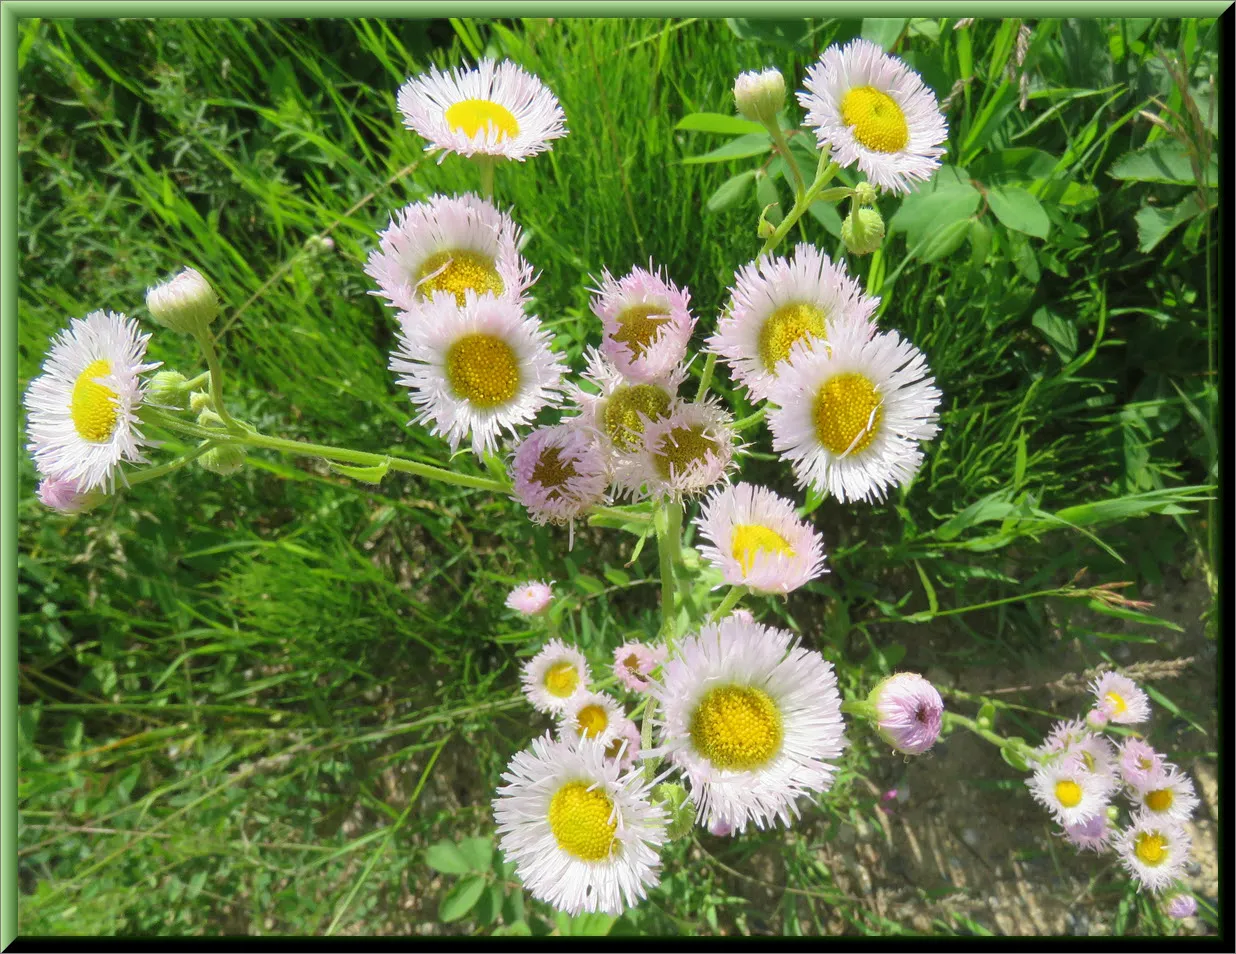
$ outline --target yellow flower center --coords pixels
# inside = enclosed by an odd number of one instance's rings
[[[649,384],[638,384],[618,388],[606,403],[601,414],[603,427],[612,442],[621,450],[629,452],[637,448],[641,440],[644,426],[639,414],[654,421],[667,416],[672,399],[670,394],[658,386]]]
[[[705,435],[703,425],[692,425],[673,428],[661,438],[660,444],[653,456],[655,468],[663,479],[668,480],[688,471],[692,464],[704,461],[707,454],[716,450],[717,445],[714,440]]]
[[[637,654],[632,653],[623,660],[623,664],[631,674],[636,676],[640,675],[640,659]]]
[[[641,358],[658,336],[662,325],[669,321],[668,309],[664,306],[655,304],[642,304],[629,307],[617,316],[618,329],[613,335],[614,340],[627,346],[634,358]]]
[[[462,337],[451,345],[446,356],[446,372],[448,381],[455,395],[482,409],[494,408],[508,402],[517,395],[520,383],[520,369],[515,352],[507,342],[496,336],[484,333],[472,333]]]
[[[1114,691],[1110,691],[1105,694],[1104,699],[1111,707],[1112,715],[1120,715],[1127,711],[1127,703],[1123,696]]]
[[[904,113],[896,102],[885,93],[870,86],[863,86],[850,89],[842,99],[841,108],[842,121],[848,127],[853,127],[855,139],[868,149],[883,153],[895,153],[905,148],[909,138],[909,129]]]
[[[766,764],[779,750],[783,736],[780,712],[771,697],[761,689],[750,686],[730,685],[712,689],[703,698],[691,716],[689,729],[694,748],[717,768],[743,771],[754,770]]]
[[[1088,772],[1094,772],[1096,765],[1096,761],[1093,755],[1088,751],[1083,750],[1080,754]]]
[[[1145,864],[1149,866],[1157,866],[1166,861],[1169,853],[1167,843],[1161,834],[1157,832],[1149,833],[1143,832],[1138,834],[1135,840],[1134,851],[1137,857]]]
[[[471,138],[491,127],[498,131],[497,142],[519,136],[519,125],[514,115],[505,107],[491,100],[477,99],[466,99],[453,104],[445,110],[444,117],[447,123],[454,129]]]
[[[114,431],[118,420],[115,401],[116,391],[92,380],[112,373],[110,363],[105,359],[98,359],[87,366],[77,378],[72,391],[70,408],[72,421],[78,433],[84,440],[96,443],[106,442]]]
[[[554,664],[547,669],[543,682],[544,687],[549,694],[559,698],[567,698],[574,693],[579,683],[579,674],[574,664],[568,661],[563,661]]]
[[[590,791],[583,781],[572,781],[561,787],[552,798],[548,813],[549,825],[559,847],[576,858],[586,861],[599,861],[610,856],[616,848],[617,819],[613,817],[613,804],[609,797],[597,787]]]
[[[546,496],[551,501],[561,498],[563,489],[571,479],[578,476],[573,460],[561,460],[561,449],[557,447],[547,447],[541,453],[533,470],[532,480],[547,490]]]
[[[1171,789],[1161,789],[1148,792],[1145,796],[1144,800],[1145,804],[1151,811],[1158,812],[1164,812],[1168,810],[1172,807],[1174,800],[1174,796]]]
[[[608,716],[604,707],[596,704],[591,704],[581,708],[576,717],[579,726],[578,735],[582,738],[597,738],[608,728]]]
[[[1073,808],[1079,804],[1083,796],[1082,788],[1075,782],[1071,780],[1062,780],[1055,783],[1055,795],[1058,802],[1065,808]]]
[[[767,527],[759,524],[739,524],[734,527],[731,539],[731,547],[734,558],[740,563],[744,577],[750,573],[757,554],[763,552],[793,556],[795,552],[784,537]]]
[[[825,324],[827,315],[820,307],[807,303],[795,303],[783,306],[772,313],[764,322],[760,329],[758,343],[759,355],[766,369],[772,373],[780,362],[787,360],[794,345],[803,338],[813,337],[822,339],[826,337]]]
[[[504,283],[495,266],[493,258],[475,251],[463,249],[452,249],[438,252],[426,259],[416,276],[416,286],[420,295],[427,298],[435,292],[443,291],[452,293],[461,308],[465,303],[467,290],[472,290],[478,297],[488,293],[498,296],[504,292]]]
[[[870,379],[861,373],[847,372],[833,376],[822,385],[815,399],[814,414],[816,436],[820,443],[836,456],[860,453],[872,442],[882,420],[882,398]]]

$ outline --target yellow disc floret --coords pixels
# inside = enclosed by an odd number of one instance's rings
[[[639,447],[644,425],[640,415],[654,421],[667,416],[672,399],[669,393],[656,385],[646,384],[618,387],[605,404],[600,416],[603,429],[612,442],[621,450],[629,452]]]
[[[870,150],[883,153],[895,153],[905,148],[909,138],[909,129],[904,113],[898,104],[887,94],[870,86],[854,87],[846,93],[841,102],[842,121],[848,127],[853,127],[853,133],[856,140]]]
[[[661,326],[671,319],[665,306],[653,304],[640,304],[629,307],[621,312],[616,319],[618,327],[613,336],[614,340],[627,346],[634,358],[640,359],[660,334]]]
[[[101,443],[107,441],[114,431],[118,420],[115,401],[116,391],[93,380],[111,373],[110,363],[105,359],[98,359],[87,366],[77,378],[72,391],[70,408],[72,421],[78,434],[86,441]]]
[[[871,444],[882,420],[882,398],[872,382],[864,374],[847,372],[832,377],[822,385],[816,396],[813,414],[816,436],[820,443],[832,453],[839,456],[860,453]]]
[[[1141,832],[1136,837],[1134,845],[1134,852],[1140,861],[1149,866],[1157,866],[1166,861],[1169,854],[1166,839],[1158,832]]]
[[[705,461],[709,453],[714,452],[717,448],[716,442],[705,434],[704,425],[690,425],[673,428],[662,437],[656,450],[653,455],[654,464],[659,475],[665,480],[670,480],[689,471],[693,464]]]
[[[1144,798],[1144,803],[1151,811],[1158,812],[1163,812],[1167,811],[1172,807],[1174,800],[1174,795],[1171,789],[1160,789],[1148,792]]]
[[[479,332],[462,336],[449,347],[446,357],[446,373],[448,381],[455,395],[482,409],[498,407],[512,400],[518,392],[520,384],[520,370],[516,354],[507,342],[496,336]]]
[[[453,104],[445,110],[444,117],[447,123],[454,129],[472,138],[482,132],[487,132],[491,126],[498,131],[497,141],[513,138],[519,135],[519,124],[514,115],[505,107],[493,101],[481,99],[466,99]]]
[[[546,489],[546,498],[552,501],[562,497],[562,490],[572,478],[578,477],[578,473],[571,459],[562,460],[560,448],[551,446],[544,449],[539,456],[533,470],[532,480]]]
[[[775,702],[764,690],[751,686],[729,685],[708,690],[691,716],[689,730],[694,748],[717,768],[744,771],[754,770],[768,763],[779,751],[783,735],[781,715]]]
[[[758,524],[739,524],[734,527],[731,538],[731,548],[733,556],[739,563],[745,576],[750,573],[757,554],[763,552],[793,556],[795,552],[784,537],[768,527]]]
[[[1074,780],[1059,780],[1055,786],[1055,796],[1060,805],[1066,808],[1076,807],[1082,799],[1083,794],[1082,789]]]
[[[571,696],[575,691],[579,683],[579,674],[574,664],[568,661],[563,661],[553,664],[546,672],[543,682],[544,687],[549,694],[559,698],[566,698]]]
[[[1111,708],[1111,715],[1121,715],[1127,711],[1127,703],[1123,696],[1114,691],[1110,691],[1105,694],[1104,699]]]
[[[576,717],[579,736],[583,738],[597,738],[605,731],[609,723],[609,717],[604,707],[596,704],[591,704],[581,708]]]
[[[617,823],[611,799],[598,787],[591,790],[584,781],[572,781],[561,787],[552,798],[548,813],[549,825],[559,847],[570,855],[585,861],[598,861],[610,857],[617,844],[616,832]]]
[[[472,290],[478,297],[488,293],[498,297],[504,292],[504,283],[495,266],[493,258],[477,251],[462,249],[451,249],[438,252],[426,259],[420,267],[416,276],[416,287],[421,296],[428,298],[435,292],[444,291],[454,295],[457,305],[462,307],[465,303],[467,290]]]
[[[780,307],[765,320],[759,331],[758,348],[761,360],[766,370],[773,372],[781,361],[787,360],[794,345],[804,338],[826,338],[825,323],[827,315],[821,308],[809,303],[792,303]]]

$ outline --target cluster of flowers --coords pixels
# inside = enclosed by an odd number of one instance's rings
[[[1042,760],[1027,783],[1034,798],[1047,808],[1061,828],[1063,837],[1080,850],[1115,851],[1122,865],[1139,886],[1168,897],[1165,909],[1172,917],[1187,918],[1196,911],[1196,902],[1178,881],[1189,858],[1191,843],[1185,824],[1199,804],[1191,778],[1137,735],[1127,735],[1116,745],[1102,733],[1109,726],[1137,725],[1150,719],[1150,705],[1146,694],[1130,678],[1108,671],[1091,684],[1096,703],[1083,720],[1058,721],[1036,753]],[[1120,828],[1120,810],[1112,799],[1121,794],[1131,807],[1128,823]]]

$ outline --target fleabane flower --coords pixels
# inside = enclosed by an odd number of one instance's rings
[[[795,345],[790,361],[783,366],[768,397],[775,406],[766,419],[773,438],[773,448],[789,459],[798,484],[827,492],[842,502],[882,500],[891,487],[910,485],[924,458],[918,442],[931,439],[938,430],[936,409],[942,396],[929,373],[924,355],[893,331],[868,338],[865,326],[857,323],[837,325],[830,331],[827,349]]]
[[[542,581],[529,581],[514,588],[510,591],[505,601],[507,607],[525,616],[536,616],[546,611],[552,602],[553,595],[551,585]]]
[[[618,471],[615,476],[632,495],[660,498],[697,494],[726,477],[735,464],[735,433],[732,427],[732,417],[715,399],[702,402],[681,403],[672,408],[668,416],[644,424],[641,445],[633,457],[632,466]]]
[[[660,747],[682,771],[697,809],[697,820],[708,828],[722,821],[741,833],[750,822],[763,829],[779,819],[787,826],[798,813],[798,797],[829,790],[836,775],[838,760],[846,743],[834,668],[819,653],[802,648],[791,633],[730,616],[684,639],[663,667],[661,680],[651,690],[658,703]]]
[[[1180,876],[1188,859],[1191,846],[1191,839],[1185,827],[1174,819],[1157,817],[1140,813],[1135,815],[1129,827],[1120,832],[1114,843],[1122,864],[1140,886],[1158,893],[1171,886]]]
[[[798,517],[793,503],[764,488],[741,482],[734,485],[716,489],[705,500],[696,524],[706,544],[699,546],[701,556],[720,570],[726,583],[745,586],[762,593],[785,594],[796,589],[825,572],[822,538],[810,525]]]
[[[578,650],[557,639],[552,639],[534,656],[525,663],[521,672],[522,688],[531,705],[538,711],[549,714],[560,714],[575,696],[586,691],[590,676],[590,671],[585,658]]]
[[[900,672],[882,680],[870,693],[868,701],[874,706],[877,718],[876,727],[881,737],[897,751],[908,755],[919,755],[929,750],[938,739],[942,725],[944,705],[938,690],[925,678],[914,672]]]
[[[1182,920],[1195,916],[1197,909],[1196,899],[1190,894],[1180,891],[1169,898],[1164,908],[1165,913],[1173,919]]]
[[[560,738],[571,740],[586,740],[607,747],[623,732],[623,722],[626,717],[621,702],[606,693],[584,691],[576,694],[569,700],[558,715]]]
[[[1051,756],[1063,753],[1075,744],[1091,734],[1082,720],[1062,720],[1056,722],[1040,746],[1034,750],[1037,754]]]
[[[368,255],[364,271],[378,284],[377,294],[398,310],[413,312],[434,295],[450,295],[458,306],[465,305],[468,290],[480,297],[492,295],[524,305],[527,291],[535,281],[532,268],[519,253],[520,231],[511,218],[488,201],[471,193],[455,197],[435,195],[422,202],[412,203],[395,213],[387,229],[379,233],[379,246]]]
[[[470,289],[462,309],[450,296],[436,296],[412,316],[402,315],[399,344],[390,361],[390,369],[403,375],[397,381],[410,389],[412,402],[420,409],[414,423],[433,423],[433,433],[448,440],[453,453],[469,434],[474,455],[495,451],[500,434],[530,423],[545,405],[556,405],[566,364],[550,351],[551,336],[535,317],[525,315],[517,303],[488,296],[478,298]]]
[[[652,383],[661,380],[682,362],[697,319],[689,312],[690,296],[688,291],[673,284],[650,261],[648,270],[637,267],[618,280],[604,269],[601,282],[590,302],[591,310],[603,323],[601,352],[623,376],[638,383]]]
[[[1163,767],[1165,763],[1162,755],[1142,739],[1130,737],[1122,742],[1119,749],[1118,761],[1121,778],[1128,785],[1137,790],[1143,790],[1146,785]]]
[[[568,385],[568,393],[578,408],[580,422],[590,426],[599,434],[602,444],[614,458],[628,457],[640,448],[645,423],[664,419],[679,402],[678,390],[686,377],[686,370],[679,365],[654,382],[643,383],[630,381],[596,348],[589,347],[585,353],[586,369],[580,377],[597,389],[595,393],[573,384]]]
[[[1106,812],[1101,812],[1086,821],[1063,826],[1063,836],[1078,849],[1101,852],[1111,843],[1113,832]]]
[[[886,54],[877,44],[858,38],[842,48],[830,47],[808,71],[804,84],[807,89],[796,95],[806,114],[804,123],[814,129],[819,147],[830,150],[832,160],[844,168],[856,164],[869,181],[887,191],[907,193],[920,182],[928,181],[939,167],[948,130],[934,93],[899,58]]]
[[[651,646],[638,641],[628,641],[614,650],[613,671],[619,682],[631,691],[640,692],[646,691],[649,686],[647,678],[665,658],[665,646]]]
[[[509,763],[493,805],[500,849],[507,860],[515,864],[518,877],[534,897],[566,913],[601,912],[617,916],[640,901],[659,880],[659,849],[665,838],[666,813],[649,799],[649,788],[640,771],[623,772],[615,762],[606,760],[602,746],[559,741],[546,736],[534,740],[530,749],[517,753]]]
[[[47,507],[68,514],[83,512],[92,508],[104,499],[105,495],[99,492],[82,493],[76,481],[54,477],[44,477],[37,487],[36,494],[40,502]]]
[[[1057,761],[1038,766],[1026,783],[1034,799],[1048,809],[1061,826],[1075,826],[1105,811],[1112,793],[1112,783],[1110,778],[1090,772],[1080,757],[1070,756]]]
[[[581,424],[560,424],[536,429],[523,438],[512,453],[509,467],[515,499],[524,505],[533,521],[542,525],[548,522],[565,525],[584,511],[602,501],[610,479],[608,457],[599,444],[596,433]]]
[[[435,68],[409,79],[398,91],[397,102],[405,126],[427,139],[426,152],[441,151],[439,162],[450,152],[469,157],[476,155],[521,161],[552,148],[551,141],[566,136],[565,116],[555,96],[539,79],[511,61],[496,62],[485,57],[471,70],[440,71]]]
[[[138,429],[138,410],[144,399],[144,386],[139,375],[160,365],[143,361],[149,334],[139,334],[135,320],[111,312],[97,311],[75,320],[54,339],[40,374],[30,384],[24,399],[28,415],[29,450],[41,475],[73,482],[82,494],[101,488],[111,492],[121,462],[146,462],[141,449],[151,444]]]
[[[1169,763],[1150,773],[1141,785],[1130,790],[1130,800],[1149,817],[1164,817],[1186,823],[1200,803],[1196,795],[1192,780],[1176,766]]]
[[[624,717],[619,723],[613,738],[605,747],[605,758],[616,763],[621,771],[625,771],[633,766],[638,762],[642,744],[640,728],[630,717]]]
[[[1084,767],[1092,773],[1106,777],[1113,789],[1119,786],[1117,763],[1118,753],[1115,745],[1102,735],[1087,733],[1084,737],[1075,741],[1066,750],[1066,755],[1079,757]]]
[[[738,272],[727,305],[718,321],[716,332],[708,339],[706,350],[716,354],[728,364],[736,381],[747,387],[753,402],[766,399],[795,346],[801,343],[809,347],[827,340],[830,328],[839,323],[858,323],[869,337],[877,331],[872,319],[880,299],[864,294],[858,282],[848,274],[843,264],[832,262],[827,255],[807,243],[797,244],[789,258],[761,258],[742,267]]]
[[[1148,721],[1150,717],[1150,707],[1147,695],[1129,678],[1111,671],[1102,674],[1090,685],[1097,701],[1096,705],[1107,717],[1111,723],[1126,725]]]

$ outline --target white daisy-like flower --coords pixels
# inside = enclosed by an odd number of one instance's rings
[[[633,454],[640,447],[645,423],[665,418],[679,402],[677,391],[686,378],[686,370],[680,366],[671,369],[663,378],[651,383],[631,382],[595,348],[590,347],[585,351],[586,369],[580,377],[596,388],[596,392],[587,391],[574,384],[568,384],[568,394],[579,409],[578,418],[598,433],[603,444],[614,457]]]
[[[1110,671],[1102,674],[1090,685],[1097,701],[1097,706],[1107,717],[1110,722],[1116,724],[1136,724],[1150,720],[1150,707],[1147,695],[1128,677]]]
[[[538,616],[548,609],[553,599],[552,582],[548,583],[541,581],[529,581],[511,589],[505,601],[505,606],[525,616]]]
[[[435,195],[425,201],[411,204],[395,213],[387,229],[379,233],[379,246],[369,254],[364,270],[380,287],[370,293],[382,297],[395,309],[414,312],[428,299],[440,294],[452,296],[456,305],[463,306],[469,289],[478,296],[493,295],[524,304],[535,278],[531,267],[519,254],[520,230],[510,217],[488,201],[470,193],[455,197]]]
[[[630,717],[624,717],[621,722],[613,740],[605,747],[605,759],[616,762],[621,771],[626,771],[638,762],[642,743],[640,728]]]
[[[1034,799],[1048,809],[1061,826],[1076,826],[1105,811],[1112,793],[1111,778],[1091,772],[1080,757],[1070,756],[1054,762],[1038,766],[1026,783]]]
[[[1073,744],[1066,750],[1067,754],[1079,757],[1087,771],[1106,777],[1113,789],[1119,786],[1117,763],[1118,753],[1114,744],[1102,735],[1088,734]]]
[[[531,749],[518,752],[510,762],[493,804],[500,849],[532,896],[568,913],[601,912],[617,916],[643,899],[659,879],[659,849],[665,838],[666,812],[649,799],[649,787],[640,770],[623,772],[614,761],[606,761],[603,746],[553,740],[547,735],[533,741]]]
[[[1171,886],[1181,875],[1188,860],[1192,841],[1185,827],[1170,817],[1159,817],[1138,813],[1128,828],[1120,832],[1115,841],[1115,847],[1125,868],[1140,886],[1158,893]]]
[[[625,711],[618,700],[606,693],[584,691],[573,696],[559,714],[559,737],[568,740],[585,740],[594,742],[607,747],[623,732],[623,722],[626,717]]]
[[[807,243],[799,243],[788,258],[761,258],[740,268],[715,333],[708,340],[706,350],[718,355],[728,364],[736,381],[747,387],[753,402],[767,398],[781,367],[788,360],[795,345],[827,340],[829,328],[840,321],[861,323],[869,337],[877,332],[873,317],[880,299],[864,294],[861,285],[847,273],[843,263],[833,263],[827,255]]]
[[[682,362],[697,319],[689,312],[690,294],[667,280],[650,262],[648,270],[636,267],[620,279],[615,279],[606,269],[590,303],[591,310],[602,322],[603,333],[601,352],[622,375],[637,383],[655,383],[662,380]]]
[[[1053,755],[1065,752],[1073,745],[1083,740],[1090,734],[1084,723],[1080,720],[1063,720],[1055,723],[1042,744],[1033,751],[1040,755]]]
[[[1170,818],[1183,823],[1189,819],[1200,803],[1191,778],[1172,763],[1167,763],[1156,771],[1149,773],[1142,785],[1129,790],[1130,800],[1148,816]]]
[[[649,687],[648,678],[656,668],[666,658],[666,647],[662,644],[653,646],[637,641],[628,641],[614,650],[612,671],[622,685],[633,692],[645,692]]]
[[[562,379],[568,369],[562,359],[550,351],[551,336],[535,317],[525,315],[516,302],[487,296],[479,298],[469,289],[463,308],[448,296],[437,296],[424,304],[415,316],[402,316],[398,347],[389,362],[392,370],[403,374],[397,381],[411,390],[411,401],[420,408],[414,423],[433,423],[433,434],[445,437],[454,452],[469,433],[474,455],[495,451],[501,431],[514,432],[518,426],[529,424],[545,405],[556,406]]]
[[[742,482],[714,490],[705,501],[696,522],[702,538],[709,542],[698,547],[701,556],[720,570],[726,583],[746,586],[758,592],[784,594],[796,589],[825,572],[822,538],[810,525],[798,517],[793,503],[762,487]]]
[[[715,399],[702,402],[681,403],[672,408],[668,416],[644,424],[643,439],[628,468],[616,468],[616,479],[622,488],[636,496],[660,498],[697,494],[726,477],[735,465],[736,444],[732,416]]]
[[[768,398],[776,406],[767,417],[775,449],[790,460],[799,486],[810,485],[843,501],[881,500],[892,486],[909,486],[924,458],[918,442],[931,439],[938,430],[936,409],[941,398],[923,354],[893,331],[869,338],[862,323],[835,325],[829,334],[828,349],[810,349],[801,342],[794,347],[790,361],[782,367]]]
[[[552,148],[551,141],[566,136],[565,116],[554,94],[536,77],[508,59],[498,63],[488,58],[480,60],[474,70],[439,71],[435,68],[409,79],[398,91],[397,102],[405,126],[427,139],[426,152],[442,151],[439,162],[449,153],[497,157],[521,161]]]
[[[1113,831],[1106,812],[1101,812],[1088,820],[1072,825],[1063,826],[1063,836],[1079,850],[1089,850],[1097,853],[1103,851],[1111,842]]]
[[[145,463],[142,448],[152,445],[139,431],[137,411],[144,399],[144,385],[139,376],[161,364],[143,362],[149,334],[139,334],[136,321],[121,314],[96,310],[82,319],[74,319],[54,340],[43,365],[43,373],[31,382],[25,396],[30,440],[28,446],[37,469],[45,476],[74,482],[82,495],[98,488],[113,490],[120,462]]]
[[[561,713],[577,695],[586,692],[590,676],[590,670],[586,660],[581,652],[557,639],[552,639],[534,656],[525,663],[521,671],[522,688],[531,705],[538,711],[549,714]]]
[[[928,181],[939,167],[948,130],[934,93],[901,60],[885,53],[877,44],[857,38],[843,48],[829,47],[810,69],[797,99],[806,112],[805,124],[814,128],[820,149],[830,148],[832,160],[844,168],[856,163],[869,181],[885,190],[907,194],[916,183]]]
[[[599,444],[598,434],[582,423],[564,423],[536,429],[521,440],[512,453],[508,471],[512,479],[513,497],[525,506],[531,519],[538,524],[566,524],[585,510],[602,502],[609,482],[609,456]]]
[[[791,633],[730,616],[684,640],[673,657],[664,664],[662,679],[651,691],[658,701],[660,748],[682,770],[697,808],[697,821],[708,827],[721,820],[741,833],[750,821],[762,829],[779,819],[787,826],[798,813],[797,798],[829,790],[837,772],[836,762],[846,744],[834,667],[817,652],[802,648]]]

